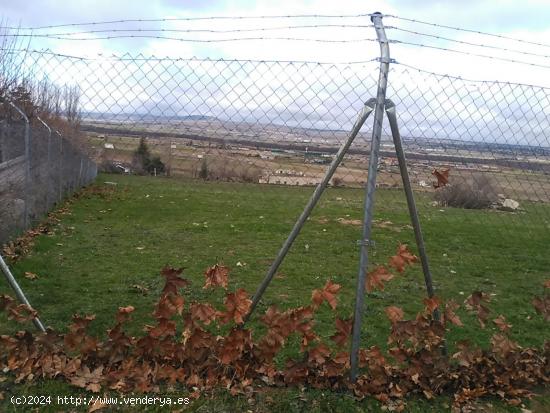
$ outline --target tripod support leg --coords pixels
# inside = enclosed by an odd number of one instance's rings
[[[414,232],[423,271],[425,283],[428,295],[430,298],[434,296],[434,290],[432,281],[432,277],[430,269],[417,209],[409,176],[404,152],[397,122],[395,105],[391,100],[386,99],[385,107],[390,126],[394,144],[399,166],[407,201],[410,217]],[[440,314],[439,309],[435,309],[433,315],[435,320],[440,321]]]
[[[370,99],[365,104],[356,121],[348,138],[340,148],[320,183],[319,183],[303,211],[296,222],[291,232],[281,248],[276,258],[273,262],[267,273],[252,299],[252,303],[249,311],[244,320],[246,322],[252,314],[279,267],[315,206],[320,198],[346,153],[366,120],[373,110],[376,104],[376,99]]]

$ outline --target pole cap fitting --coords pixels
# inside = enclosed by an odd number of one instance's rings
[[[370,18],[371,22],[375,23],[374,22],[374,17],[378,17],[382,18],[383,16],[384,15],[380,12],[376,12],[372,13]]]

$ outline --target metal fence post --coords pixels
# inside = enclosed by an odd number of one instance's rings
[[[24,225],[25,229],[29,228],[30,224],[30,196],[31,174],[31,146],[30,127],[30,123],[28,118],[24,112],[12,102],[8,100],[8,104],[14,108],[23,118],[25,122],[25,135],[24,139],[25,145],[25,194],[24,217]]]
[[[18,299],[29,307],[32,308],[24,293],[17,282],[1,255],[0,256],[0,267],[6,278],[9,284],[14,291]],[[38,317],[34,317],[32,321],[38,330],[42,332],[46,331],[42,323]]]
[[[363,310],[368,260],[368,246],[373,244],[370,238],[371,231],[378,162],[378,158],[384,113],[384,107],[388,76],[390,59],[389,46],[382,21],[382,13],[375,13],[371,16],[380,46],[381,53],[378,86],[369,161],[365,200],[365,211],[362,234],[362,238],[359,242],[360,246],[360,254],[359,271],[357,283],[352,335],[352,342],[350,358],[351,369],[350,378],[352,382],[356,381],[358,366],[358,357],[361,335],[362,314]]]
[[[83,164],[84,158],[82,154],[80,156],[80,165],[78,178],[78,182],[77,186],[78,188],[82,187],[82,178]]]
[[[50,173],[49,173],[51,166],[51,137],[52,131],[50,127],[38,116],[37,117],[37,118],[44,126],[48,131],[47,154],[47,164],[48,172],[46,176],[47,176],[48,181],[46,195],[46,202],[47,206],[46,210],[50,208]]]
[[[62,192],[62,186],[63,164],[63,138],[61,134],[58,130],[55,130],[56,134],[58,135],[60,140],[59,149],[59,157],[58,168],[59,172],[58,187],[58,202],[61,203],[63,197]]]

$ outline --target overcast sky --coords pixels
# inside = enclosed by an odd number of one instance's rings
[[[96,0],[92,1],[40,0],[0,0],[0,13],[5,23],[21,27],[19,34],[32,35],[31,48],[48,48],[57,52],[77,56],[138,54],[187,58],[282,60],[324,62],[350,62],[371,60],[379,55],[378,43],[364,40],[376,38],[372,27],[317,27],[290,29],[286,26],[338,25],[363,26],[371,24],[368,16],[352,18],[309,18],[181,20],[174,19],[219,16],[328,15],[356,15],[379,11],[383,13],[389,39],[460,51],[470,55],[396,43],[391,43],[391,55],[397,62],[433,72],[471,79],[522,83],[550,87],[550,2],[546,0],[439,0],[373,0],[302,0],[257,1],[247,0],[220,1],[210,0]],[[415,100],[430,90],[436,99],[424,99],[425,106],[438,104],[423,114],[438,119],[441,108],[455,112],[462,122],[461,136],[468,127],[465,119],[470,118],[468,105],[480,105],[479,111],[494,120],[493,129],[510,117],[505,111],[518,110],[526,104],[541,117],[528,127],[537,129],[533,139],[540,139],[541,127],[547,127],[549,111],[548,90],[515,89],[513,93],[460,81],[447,88],[443,79],[404,72],[405,66],[395,65],[390,87],[399,100],[408,99],[412,109]],[[300,95],[289,103],[284,123],[295,117],[300,108],[299,102],[307,92],[317,88],[326,92],[346,89],[351,83],[341,82],[337,74],[321,83],[324,72],[317,73],[310,67],[284,82],[280,67],[260,67],[271,74],[272,82],[265,82],[264,88],[279,92],[263,102],[273,111],[291,90],[300,91]],[[97,39],[114,32],[70,35],[94,40],[64,40],[39,38],[44,33],[65,35],[86,30],[120,30],[137,28],[144,30],[163,29],[181,32],[142,32],[179,38],[208,40],[244,37],[284,37],[327,40],[347,40],[347,43],[273,40],[236,41],[204,43],[157,39]],[[238,94],[231,103],[226,93],[216,101],[220,113],[230,109],[238,111],[248,104],[255,104],[252,97],[246,102],[243,94],[245,82],[260,82],[258,71],[234,75],[232,93]],[[215,66],[191,69],[202,78],[199,85],[187,85],[187,92],[201,98],[200,84],[210,83],[220,90],[218,83],[208,77],[215,75]],[[152,94],[144,90],[135,93],[135,98],[155,107],[172,99],[172,95]],[[112,21],[124,19],[166,19],[166,21],[85,25],[80,23]],[[353,108],[340,119],[325,126],[347,128],[355,113]],[[472,30],[459,31],[397,19],[390,15]],[[72,67],[73,77],[80,84],[91,81],[82,74],[93,69]],[[331,104],[336,107],[341,102],[355,106],[364,96],[351,97],[350,92]],[[547,45],[538,45],[470,32],[480,31]],[[478,57],[473,53],[532,63],[528,65]],[[143,68],[126,66],[128,72],[119,74],[125,78],[136,77]],[[126,85],[116,91],[116,96],[133,96],[131,88]],[[36,29],[31,32],[26,28],[79,23],[70,27]],[[373,64],[368,83],[374,85],[377,66]],[[95,69],[96,76],[109,76],[109,68]],[[222,33],[218,31],[258,29],[271,30]],[[104,101],[115,95],[115,91],[105,90]],[[360,67],[349,78],[361,79]],[[451,120],[438,128],[454,128]],[[436,130],[436,121],[431,121],[429,129]],[[219,33],[199,32],[195,30],[213,30]],[[137,106],[129,99],[126,106]],[[535,104],[528,100],[536,95]],[[304,76],[302,84],[295,79]],[[458,42],[480,44],[475,46]],[[172,83],[180,81],[173,76]]]
[[[550,3],[546,0],[486,0],[482,1],[470,0],[378,0],[366,2],[362,0],[289,0],[267,1],[238,0],[228,1],[202,0],[95,0],[91,1],[39,0],[0,0],[1,15],[11,23],[24,27],[130,19],[154,19],[211,16],[241,16],[307,14],[361,14],[378,11],[388,14],[474,30],[478,30],[543,43],[550,42]],[[205,44],[151,39],[131,39],[79,41],[44,40],[36,37],[32,44],[35,48],[47,47],[60,52],[77,55],[103,53],[144,53],[158,56],[268,59],[326,61],[345,61],[368,60],[378,55],[378,45],[372,42],[338,43],[334,44],[299,41],[246,41]],[[391,53],[397,61],[438,72],[454,74],[475,79],[493,79],[538,84],[550,86],[549,69],[491,60],[424,48],[394,44]],[[292,25],[339,24],[364,25],[370,24],[368,17],[353,19],[286,19],[146,22],[95,26],[78,26],[48,30],[49,34],[94,29],[210,29],[217,30],[277,27]],[[157,33],[165,36],[208,39],[238,37],[290,37],[328,39],[362,39],[376,37],[372,28],[315,28],[219,34],[195,33]],[[462,41],[501,47],[550,56],[550,48],[412,23],[392,18],[385,18],[386,25]],[[550,66],[550,58],[532,56],[493,49],[465,45],[388,29],[388,38],[517,60],[521,60]],[[35,35],[46,31],[35,30]],[[102,36],[98,34],[85,37]]]

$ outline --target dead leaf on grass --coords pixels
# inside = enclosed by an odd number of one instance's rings
[[[39,278],[37,274],[30,272],[25,272],[24,274],[25,278],[32,280],[38,279]]]

